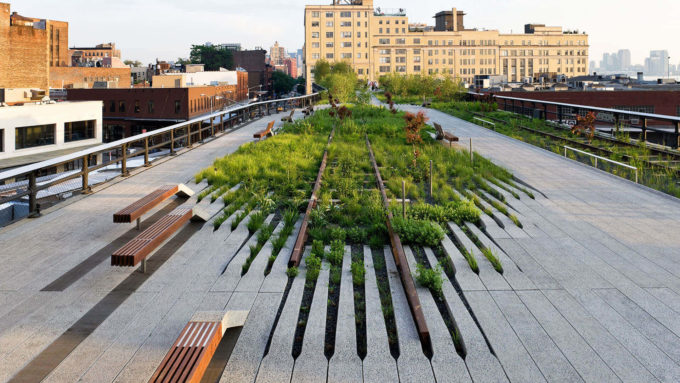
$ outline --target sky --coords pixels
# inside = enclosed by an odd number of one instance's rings
[[[29,17],[45,18],[69,22],[69,46],[91,46],[104,42],[115,42],[124,59],[138,60],[145,64],[160,60],[174,60],[180,57],[188,57],[191,44],[240,42],[244,48],[262,47],[268,50],[277,41],[289,51],[300,49],[304,42],[304,5],[309,4],[331,4],[330,0],[94,0],[0,0],[11,3],[12,10]],[[465,28],[498,29],[501,33],[522,32],[525,23],[540,23],[588,32],[590,42],[590,60],[599,62],[604,52],[612,52],[626,48],[631,50],[633,64],[643,64],[650,50],[668,49],[672,63],[680,63],[680,48],[677,37],[680,33],[680,24],[670,16],[680,14],[680,0],[646,0],[642,8],[639,1],[625,0],[456,0],[419,0],[416,8],[414,0],[374,0],[374,6],[386,9],[405,8],[410,22],[434,23],[432,17],[436,12],[455,7],[466,12]]]

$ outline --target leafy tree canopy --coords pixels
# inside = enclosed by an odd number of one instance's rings
[[[286,93],[290,92],[297,84],[297,80],[294,78],[281,71],[274,71],[272,74],[273,87],[275,92],[279,94]]]
[[[140,67],[143,65],[140,61],[136,60],[125,60],[124,63],[125,65],[135,67]]]
[[[205,64],[205,71],[217,71],[221,67],[227,69],[234,69],[234,63],[232,51],[225,49],[221,49],[214,46],[198,45],[192,45],[190,55],[190,61],[194,64]]]

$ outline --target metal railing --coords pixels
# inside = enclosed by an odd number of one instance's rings
[[[615,161],[583,151],[573,148],[567,146],[563,146],[564,148],[564,155],[566,159],[568,150],[580,153],[591,157],[595,159],[595,163],[594,167],[598,169],[598,160],[600,160],[620,166],[626,168],[630,169],[635,171],[635,183],[638,183],[638,168],[630,165]]]
[[[503,96],[491,93],[485,93],[468,92],[468,96],[474,99],[481,99],[488,97],[495,101],[500,109],[529,116],[533,118],[541,118],[547,120],[549,115],[553,115],[560,124],[571,115],[579,115],[582,111],[595,113],[596,117],[605,116],[611,116],[611,120],[607,119],[597,118],[596,122],[611,124],[618,127],[626,121],[638,120],[638,124],[629,123],[630,127],[641,129],[640,140],[647,141],[647,131],[651,131],[674,136],[674,144],[676,148],[680,146],[680,116],[675,116],[636,112],[610,108],[606,108],[533,99]],[[657,121],[669,123],[673,127],[673,131],[669,131],[662,128],[649,126],[649,121]],[[572,113],[564,113],[568,110]]]
[[[81,178],[81,192],[90,193],[89,179],[90,173],[111,166],[120,164],[120,176],[129,176],[128,162],[131,158],[143,156],[144,167],[152,166],[148,157],[156,150],[167,149],[167,155],[176,155],[178,150],[192,148],[194,144],[203,142],[204,139],[223,134],[228,130],[234,129],[248,121],[265,116],[277,111],[305,107],[319,99],[319,93],[284,99],[259,102],[216,112],[156,130],[126,138],[48,160],[0,172],[0,185],[11,183],[16,184],[15,188],[3,188],[0,192],[0,205],[9,202],[28,198],[29,210],[29,217],[39,216],[38,192],[74,179]],[[69,167],[70,174],[63,177],[56,177],[39,182],[39,177],[61,167]],[[102,156],[102,161],[93,166],[97,156]],[[103,159],[107,154],[107,160]]]
[[[473,120],[476,120],[481,122],[482,123],[488,124],[495,127],[496,124],[492,122],[476,117],[473,117]]]

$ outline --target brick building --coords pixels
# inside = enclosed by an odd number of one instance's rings
[[[103,142],[109,142],[192,119],[216,111],[233,104],[234,96],[238,101],[245,100],[247,78],[242,77],[244,81],[241,85],[181,87],[173,88],[141,88],[119,89],[69,89],[67,97],[69,101],[103,100]]]
[[[254,50],[234,51],[233,54],[234,64],[236,68],[244,68],[248,73],[248,88],[252,91],[259,90],[260,85],[263,92],[264,91],[271,92],[272,88],[272,84],[271,75],[274,68],[266,63],[266,51],[262,49],[256,49]]]
[[[49,87],[50,66],[59,67],[68,66],[68,22],[32,18],[20,16],[15,12],[10,15],[10,4],[0,2],[0,52],[3,52],[3,56],[0,60],[0,88],[38,88],[47,91]]]
[[[121,51],[115,47],[115,43],[105,43],[103,44],[99,44],[94,47],[75,47],[69,48],[69,53],[71,66],[79,66],[85,63],[91,63],[101,61],[105,58],[116,58],[121,59]]]
[[[116,87],[130,87],[131,81],[130,68],[119,64],[117,69],[110,64],[106,67],[72,67],[68,48],[69,26],[67,22],[49,20],[21,16],[15,12],[10,14],[10,3],[0,3],[0,52],[4,53],[0,60],[0,88],[40,88],[47,93],[50,87],[54,88],[93,87],[97,82],[99,86]],[[108,51],[112,56],[107,59],[120,60],[120,52],[115,48],[115,44],[99,44],[93,52],[100,54]]]

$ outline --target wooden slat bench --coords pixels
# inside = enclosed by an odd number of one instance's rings
[[[428,109],[431,105],[431,100],[425,100],[424,98],[422,105],[422,107],[428,107]]]
[[[272,131],[275,121],[270,121],[266,129],[259,131],[254,134],[254,138],[261,139],[268,136],[273,135]]]
[[[309,105],[307,108],[303,109],[302,113],[307,117],[312,116],[314,113],[314,109],[313,105]]]
[[[283,122],[287,122],[292,123],[293,121],[294,110],[292,110],[289,116],[283,117],[281,121]]]
[[[193,209],[188,207],[178,207],[170,213],[153,224],[125,245],[112,254],[111,263],[112,266],[122,266],[133,267],[144,261],[148,255],[186,223],[193,218],[194,214]],[[145,272],[145,261],[142,272]]]
[[[192,190],[182,184],[177,185],[166,185],[159,188],[128,206],[113,215],[113,223],[131,223],[137,220],[137,228],[140,228],[140,217],[164,201],[176,194],[180,194],[184,197],[189,197],[194,194]]]
[[[436,140],[445,140],[449,141],[450,147],[452,144],[452,142],[458,142],[459,138],[451,133],[444,131],[440,124],[434,122],[434,126],[437,132]]]
[[[171,382],[187,382],[196,383],[200,382],[227,329],[243,326],[248,315],[248,311],[230,311],[226,313],[220,312],[198,312],[184,328],[149,381],[150,383]]]

